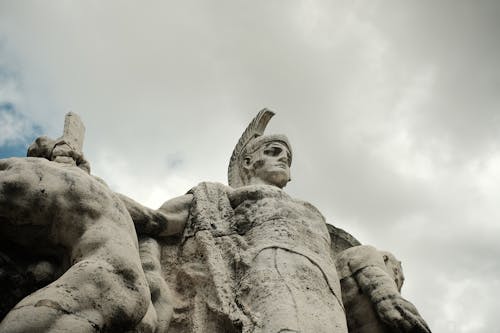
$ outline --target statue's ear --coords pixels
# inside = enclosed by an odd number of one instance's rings
[[[251,162],[251,156],[247,155],[248,156],[245,156],[242,162],[242,166],[245,170],[249,171],[252,167]]]

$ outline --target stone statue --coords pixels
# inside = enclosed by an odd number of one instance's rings
[[[264,130],[274,113],[264,108],[251,122],[237,144],[230,160],[228,174],[229,186],[217,183],[201,183],[182,196],[168,200],[157,210],[148,208],[123,195],[112,192],[101,179],[90,175],[90,166],[81,153],[83,130],[76,115],[68,116],[63,137],[57,140],[39,137],[29,150],[28,158],[0,159],[0,276],[12,285],[22,279],[21,287],[10,292],[0,289],[6,295],[0,332],[103,332],[208,333],[349,332],[343,302],[345,277],[356,278],[356,272],[340,270],[340,279],[337,272],[335,259],[360,243],[342,229],[327,225],[323,216],[312,204],[291,197],[282,190],[290,179],[292,152],[288,139],[282,135],[264,135]],[[421,319],[400,327],[400,332],[430,332]],[[376,315],[400,311],[400,302],[375,302],[372,296],[372,303],[388,311],[377,311]],[[358,260],[363,272],[369,272],[373,266],[368,257]],[[388,322],[399,318],[387,316]],[[409,312],[420,318],[413,308]],[[357,280],[356,286],[365,286]],[[370,281],[377,281],[375,274]]]
[[[373,246],[362,245],[349,248],[340,253],[336,258],[336,263],[342,289],[342,297],[346,312],[348,325],[350,333],[420,332],[431,332],[425,322],[420,316],[416,308],[401,296],[400,292],[404,279],[401,263],[391,253],[376,250]]]
[[[40,138],[29,148],[28,158],[10,158],[0,160],[0,231],[2,256],[9,265],[3,265],[2,270],[7,267],[13,274],[2,278],[8,280],[14,276],[26,285],[23,290],[19,290],[16,295],[24,298],[7,313],[0,324],[0,332],[123,332],[136,326],[143,318],[152,303],[147,277],[155,275],[142,268],[138,241],[132,219],[120,197],[111,191],[103,181],[89,174],[89,166],[74,143],[83,143],[83,131],[71,131],[71,127],[79,129],[77,115],[68,114],[64,136],[55,141],[45,137]],[[35,291],[23,276],[25,272],[44,287]],[[145,250],[141,251],[143,262],[154,261],[155,252]],[[9,301],[20,301],[7,292]],[[152,283],[155,289],[162,289],[161,285]],[[33,292],[23,296],[23,291]]]

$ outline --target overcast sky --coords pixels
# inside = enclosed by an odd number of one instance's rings
[[[348,231],[362,242],[394,253],[402,262],[407,277],[402,294],[415,304],[434,332],[496,332],[500,305],[500,1],[374,1],[82,1],[0,1],[0,157],[24,156],[27,147],[37,135],[61,136],[65,112],[74,111],[81,115],[87,129],[84,150],[95,174],[105,179],[113,189],[154,208],[203,181],[226,182],[227,164],[233,148],[246,125],[263,106],[277,112],[266,132],[287,134],[293,146],[292,183],[285,189],[293,196],[311,202],[321,210],[329,222]]]

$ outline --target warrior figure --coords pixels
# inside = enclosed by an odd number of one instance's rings
[[[285,135],[263,135],[264,130],[273,113],[264,108],[249,125],[237,144],[230,161],[228,175],[230,187],[215,183],[202,183],[183,196],[168,202],[158,210],[177,216],[175,228],[170,221],[171,229],[183,233],[179,245],[180,251],[175,247],[166,257],[171,258],[180,253],[176,261],[166,262],[164,266],[178,269],[167,269],[166,278],[177,292],[178,299],[184,301],[182,311],[174,305],[174,316],[169,332],[213,332],[217,331],[240,332],[266,332],[270,333],[287,332],[347,332],[347,324],[341,298],[340,286],[330,246],[331,242],[326,223],[321,213],[309,203],[292,198],[281,189],[289,182],[292,157],[291,145]]]

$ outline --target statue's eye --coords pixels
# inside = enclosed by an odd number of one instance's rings
[[[278,147],[271,147],[264,150],[264,154],[270,156],[278,156],[282,151],[282,149]]]

